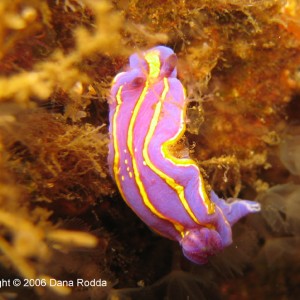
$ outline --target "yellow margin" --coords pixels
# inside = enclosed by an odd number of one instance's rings
[[[149,168],[160,177],[174,190],[175,190],[183,206],[191,218],[198,224],[200,224],[199,220],[196,217],[189,206],[184,194],[184,187],[176,182],[174,179],[163,172],[153,164],[149,156],[148,150],[150,142],[153,137],[161,112],[163,102],[169,90],[168,78],[164,78],[164,89],[162,94],[161,99],[157,104],[155,108],[154,114],[150,124],[148,132],[146,136],[143,148],[143,156],[146,163]]]
[[[129,125],[128,132],[127,146],[132,160],[132,164],[133,168],[135,181],[138,187],[144,203],[148,208],[151,212],[160,218],[168,221],[172,223],[178,232],[179,230],[180,234],[184,229],[182,225],[172,219],[168,218],[157,210],[153,205],[151,201],[148,196],[140,176],[134,151],[133,146],[133,136],[134,126],[139,112],[142,104],[148,91],[149,86],[149,82],[146,80],[145,86],[134,108],[130,121]]]
[[[120,150],[118,146],[117,129],[117,119],[120,109],[120,107],[122,103],[121,93],[122,93],[123,86],[124,85],[120,86],[117,93],[116,98],[117,103],[115,113],[114,113],[112,122],[113,124],[113,134],[112,132],[113,140],[113,145],[115,154],[114,157],[114,168],[113,166],[114,175],[116,182],[118,188],[122,197],[128,206],[133,210],[134,210],[132,206],[127,200],[123,191],[120,181],[119,177],[120,169]],[[184,228],[180,224],[176,225],[173,221],[167,220],[172,223],[181,236],[183,235]],[[152,227],[151,226],[152,229],[161,235],[165,236],[165,234],[161,233],[156,229]],[[164,220],[166,218],[162,216]],[[145,89],[146,88],[144,88],[143,93]]]
[[[120,168],[120,151],[118,146],[117,129],[117,119],[122,101],[121,99],[121,95],[123,87],[123,86],[124,85],[120,86],[116,95],[116,102],[117,102],[115,111],[114,113],[112,123],[113,121],[113,131],[112,135],[113,139],[114,157],[114,164],[113,168],[115,180],[122,197],[129,207],[133,208],[132,207],[127,201],[123,191],[121,185],[119,178]]]
[[[168,147],[174,144],[181,139],[185,131],[186,126],[184,122],[186,113],[185,108],[181,110],[180,126],[178,131],[176,135],[171,139],[165,142],[162,146],[161,150],[164,157],[176,166],[184,166],[188,167],[190,166],[194,167],[198,170],[199,176],[200,185],[199,188],[199,193],[201,197],[203,200],[203,202],[207,209],[207,213],[212,215],[215,211],[215,204],[211,201],[206,192],[205,184],[201,173],[199,169],[193,160],[189,158],[177,158],[175,157],[169,152]]]

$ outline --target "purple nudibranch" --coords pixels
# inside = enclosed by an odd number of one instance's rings
[[[177,78],[177,58],[172,49],[162,46],[158,46],[143,52],[130,55],[130,64],[126,71],[118,74],[113,80],[109,104],[110,140],[108,161],[111,173],[123,198],[131,209],[151,228],[162,236],[179,242],[186,257],[197,264],[207,263],[209,256],[213,255],[232,243],[232,232],[231,227],[241,218],[248,214],[260,211],[260,206],[257,202],[237,199],[228,203],[224,200],[219,198],[213,191],[207,194],[203,178],[195,162],[190,157],[178,158],[172,155],[169,146],[177,142],[182,136],[185,130],[185,120],[186,102],[185,89]]]

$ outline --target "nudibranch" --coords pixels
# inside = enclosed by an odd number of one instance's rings
[[[189,157],[178,158],[171,154],[170,146],[176,143],[182,136],[185,130],[185,120],[186,102],[185,89],[177,78],[177,57],[170,48],[163,46],[157,46],[147,51],[131,55],[129,67],[114,78],[111,90],[111,98],[109,102],[110,139],[108,161],[110,172],[123,198],[129,207],[153,230],[163,236],[179,242],[186,257],[197,264],[207,263],[208,257],[218,252],[232,243],[232,225],[245,215],[260,211],[260,206],[257,202],[237,199],[232,199],[228,202],[220,198],[212,191],[208,193],[199,169],[195,162]]]

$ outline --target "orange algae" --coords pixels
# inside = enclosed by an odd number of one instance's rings
[[[185,137],[172,149],[178,157],[186,155],[184,148],[189,143],[189,151],[202,169],[207,184],[221,195],[227,197],[239,195],[251,199],[276,184],[300,180],[280,162],[278,148],[292,124],[298,123],[300,84],[299,76],[300,46],[299,1],[247,1],[243,0],[219,1],[172,1],[103,1],[81,0],[15,1],[3,0],[0,5],[0,225],[1,275],[31,277],[38,279],[102,278],[109,280],[109,288],[80,290],[68,288],[49,289],[41,287],[30,290],[30,295],[48,299],[54,293],[85,300],[93,294],[95,298],[130,296],[140,298],[140,292],[171,297],[177,277],[183,280],[182,291],[183,298],[190,288],[196,298],[204,295],[209,298],[219,295],[226,298],[232,290],[250,296],[254,285],[260,286],[259,279],[251,274],[237,286],[232,282],[220,279],[216,270],[221,269],[226,273],[237,273],[250,262],[257,248],[257,235],[251,222],[237,227],[235,234],[238,248],[234,246],[204,269],[198,269],[174,255],[174,261],[170,259],[171,244],[153,234],[124,206],[108,173],[106,162],[108,137],[107,132],[107,102],[111,78],[125,66],[129,53],[164,43],[173,48],[179,56],[179,76],[188,92],[187,131]],[[220,283],[220,289],[213,294],[205,289],[212,278]],[[259,238],[264,241],[274,234],[264,225],[256,230],[264,232]],[[176,261],[188,273],[172,271],[167,277]],[[12,291],[21,297],[29,292],[20,289]],[[126,288],[146,285],[147,289],[130,290]],[[257,298],[264,299],[264,291],[256,290]],[[113,285],[123,289],[109,293]],[[283,267],[277,281],[285,275]],[[267,289],[268,297],[276,297]],[[265,223],[263,217],[256,224]],[[196,276],[202,273],[203,281]],[[268,242],[267,251],[272,243]]]

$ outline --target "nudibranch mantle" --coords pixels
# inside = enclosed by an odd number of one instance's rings
[[[111,92],[109,120],[110,139],[108,161],[111,173],[122,196],[128,205],[148,226],[161,235],[173,240],[177,240],[181,245],[185,256],[192,261],[199,264],[205,264],[210,256],[232,243],[232,225],[245,215],[260,211],[260,204],[251,201],[236,199],[228,203],[221,199],[212,191],[208,195],[199,169],[194,161],[188,157],[180,158],[175,158],[169,150],[169,146],[177,142],[185,132],[185,122],[186,100],[185,89],[177,78],[177,58],[172,49],[162,46],[157,46],[147,51],[131,55],[129,66],[126,71],[118,74],[113,80]]]

